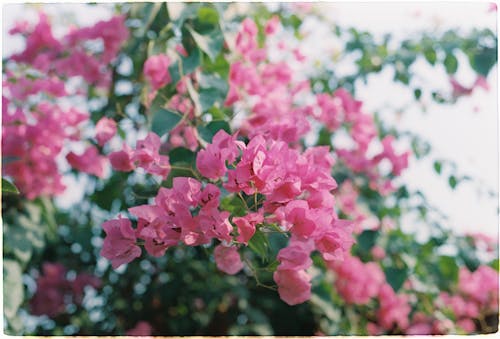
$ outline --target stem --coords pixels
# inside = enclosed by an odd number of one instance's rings
[[[247,258],[244,259],[244,260],[247,265],[252,272],[253,275],[256,281],[256,285],[259,286],[275,291],[278,289],[274,286],[267,285],[260,282],[256,269],[255,269]]]
[[[188,171],[192,173],[198,180],[201,180],[202,178],[194,169],[189,167],[173,166],[171,165],[170,167],[171,169],[182,170]]]
[[[240,191],[238,194],[239,199],[240,198],[241,199],[245,206],[247,210],[251,210],[250,209],[242,195]]]

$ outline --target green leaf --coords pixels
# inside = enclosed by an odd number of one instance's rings
[[[447,73],[449,74],[453,74],[457,71],[458,65],[458,61],[456,57],[455,57],[453,53],[447,53],[443,63],[444,63],[445,68]]]
[[[32,253],[32,245],[30,239],[26,235],[28,234],[24,228],[17,226],[10,226],[4,236],[5,241],[4,246],[4,251],[7,253],[12,253],[21,263],[26,264],[31,257]]]
[[[377,237],[379,236],[379,232],[378,231],[370,230],[365,230],[358,236],[357,241],[357,243],[361,250],[365,252],[369,252],[374,245],[375,245]]]
[[[434,65],[436,61],[437,57],[436,52],[433,48],[429,47],[429,48],[425,50],[424,55],[427,61],[432,65]]]
[[[470,62],[473,69],[482,76],[486,77],[491,69],[496,63],[497,59],[497,54],[496,48],[483,48],[478,52],[469,57]]]
[[[442,163],[439,161],[435,161],[433,165],[434,169],[437,174],[440,174],[442,169]]]
[[[204,23],[210,24],[213,26],[217,25],[219,20],[219,15],[216,9],[209,7],[205,6],[198,8],[198,20]]]
[[[113,174],[101,188],[96,189],[94,193],[91,195],[90,200],[94,203],[101,208],[105,210],[110,210],[114,202],[122,198],[123,197],[123,193],[126,187],[126,181],[129,175],[128,173],[120,172],[113,172]]]
[[[16,186],[7,180],[3,178],[2,179],[2,193],[19,194],[19,191]]]
[[[422,90],[418,88],[414,90],[414,96],[416,100],[419,100],[420,99],[422,94]]]
[[[250,240],[248,244],[251,250],[257,254],[260,257],[263,262],[267,262],[269,258],[268,253],[269,255],[269,242],[265,234],[261,231],[257,230],[254,235]]]
[[[458,278],[459,267],[457,265],[455,258],[448,256],[442,256],[439,258],[438,265],[441,273],[448,283],[453,284],[451,283],[457,282]]]
[[[473,250],[464,248],[459,248],[459,256],[462,260],[468,269],[472,272],[476,270],[480,265],[481,264],[479,260],[476,256]]]
[[[408,272],[406,268],[396,268],[390,267],[383,270],[386,276],[387,281],[391,286],[394,290],[396,293],[400,289],[408,277]]]
[[[194,173],[190,170],[188,168],[184,169],[173,168],[169,173],[168,177],[163,181],[162,186],[164,186],[168,188],[171,188],[173,184],[173,179],[176,177],[195,177]]]
[[[203,35],[198,33],[193,29],[191,27],[187,27],[188,30],[198,46],[201,50],[207,54],[212,61],[216,61],[215,60],[223,47],[224,39],[223,35],[219,28],[212,31]]]
[[[196,155],[195,153],[188,149],[183,147],[178,147],[171,150],[168,155],[169,156],[169,160],[171,164],[180,163],[193,164],[195,163]]]
[[[4,297],[4,315],[9,319],[14,317],[23,301],[24,295],[23,285],[22,280],[22,271],[20,265],[16,261],[9,259],[4,259],[3,263],[4,284],[3,293]]]
[[[452,175],[448,178],[448,181],[449,185],[452,189],[456,189],[454,188],[456,187],[458,182],[456,177]]]
[[[498,258],[493,260],[487,265],[489,266],[497,271],[499,271],[500,267],[499,266],[499,260]]]
[[[317,146],[330,146],[331,148],[331,134],[329,130],[327,128],[323,127],[320,131],[317,143]]]
[[[172,130],[179,122],[182,118],[181,115],[171,110],[163,108],[161,108],[153,113],[153,117],[152,121],[151,130],[160,136],[162,136]]]
[[[53,240],[55,240],[57,233],[57,229],[58,225],[55,216],[55,209],[53,203],[49,198],[45,197],[41,197],[39,200],[41,204],[41,208],[42,216],[44,221],[47,225],[47,231],[48,229],[47,235]]]
[[[198,132],[201,137],[206,141],[210,143],[212,142],[213,137],[218,131],[222,129],[224,130],[229,134],[231,134],[230,126],[229,125],[226,121],[222,120],[215,120],[210,122],[205,126],[198,126]]]
[[[222,198],[220,203],[221,209],[225,210],[231,213],[232,216],[239,216],[237,217],[245,216],[247,213],[247,209],[243,202],[238,196],[234,195],[231,195],[226,197]]]
[[[213,74],[201,73],[199,79],[199,84],[202,88],[211,89],[215,89],[223,93],[227,93],[228,87],[227,81],[222,78],[217,74]]]
[[[195,71],[198,66],[200,65],[202,60],[201,55],[199,48],[194,48],[188,53],[190,54],[186,57],[181,57],[183,74],[186,75],[191,73]]]
[[[214,88],[209,88],[207,89],[200,89],[199,94],[199,98],[202,111],[203,112],[205,112],[213,106],[216,101],[221,100],[221,97],[218,90]]]
[[[209,57],[203,57],[203,70],[208,73],[215,73],[219,75],[223,79],[227,87],[227,80],[230,66],[228,61],[224,55],[221,52],[213,62]]]

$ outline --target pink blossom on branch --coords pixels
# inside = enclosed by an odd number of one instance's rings
[[[310,284],[311,277],[303,270],[281,270],[279,269],[274,272],[274,280],[278,285],[278,292],[281,299],[289,305],[296,305],[304,302],[310,299],[311,295],[311,282]]]
[[[96,127],[96,139],[99,145],[102,146],[107,142],[115,135],[117,131],[117,127],[116,122],[112,119],[104,117],[97,122]]]
[[[73,152],[68,153],[66,157],[69,164],[74,168],[82,172],[94,175],[98,177],[104,177],[104,169],[107,161],[104,156],[99,155],[97,148],[94,146],[89,146],[84,152],[83,154],[79,155]]]
[[[130,220],[122,218],[107,221],[102,224],[102,226],[106,234],[101,252],[102,256],[110,260],[113,268],[117,268],[122,265],[130,262],[141,255],[141,249],[136,244],[136,236],[134,230],[131,226]]]
[[[71,280],[66,277],[67,270],[62,264],[56,263],[44,262],[42,268],[42,272],[36,280],[36,292],[29,302],[32,315],[46,315],[51,318],[65,312],[66,304],[73,303],[80,305],[83,299],[84,293],[84,287],[89,286],[96,288],[101,287],[101,282],[98,277],[85,273],[79,273]]]
[[[217,245],[214,250],[214,255],[216,263],[218,269],[228,274],[233,275],[239,272],[243,267],[243,263],[241,260],[240,255],[236,247],[228,247],[221,245]]]
[[[144,65],[144,74],[146,79],[152,86],[153,90],[156,90],[166,85],[171,82],[170,74],[168,68],[170,64],[170,60],[168,56],[164,54],[150,56],[145,62]]]

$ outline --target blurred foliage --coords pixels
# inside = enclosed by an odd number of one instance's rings
[[[120,335],[143,319],[151,324],[155,335],[261,335],[366,334],[366,322],[374,317],[366,307],[347,305],[334,290],[331,276],[318,274],[313,280],[313,296],[311,301],[297,306],[289,306],[280,300],[273,288],[272,272],[276,265],[270,252],[283,246],[287,240],[278,234],[258,232],[251,240],[245,256],[259,266],[250,266],[237,276],[229,276],[217,270],[209,249],[180,247],[170,250],[162,258],[143,257],[115,271],[99,254],[104,234],[100,226],[104,220],[133,206],[147,203],[161,185],[150,176],[114,172],[105,182],[87,177],[89,183],[81,203],[68,210],[59,209],[50,199],[37,199],[30,202],[15,194],[16,186],[2,178],[2,204],[4,259],[4,315],[7,333],[29,335]],[[95,123],[102,115],[130,122],[137,128],[150,126],[158,135],[166,135],[184,118],[181,114],[163,107],[167,99],[176,93],[176,84],[182,76],[202,69],[197,90],[188,90],[196,109],[196,116],[192,123],[204,141],[208,143],[219,129],[229,130],[233,112],[223,107],[227,91],[228,64],[225,35],[234,32],[243,15],[228,17],[229,3],[187,3],[176,18],[172,18],[167,3],[117,4],[116,10],[127,15],[127,24],[132,34],[113,65],[112,88],[106,102],[100,102],[91,90],[87,101],[93,103],[91,114]],[[457,283],[459,267],[465,266],[473,271],[481,264],[487,264],[498,270],[498,259],[485,261],[469,237],[456,235],[442,227],[446,221],[437,210],[429,207],[422,192],[411,192],[404,186],[387,198],[370,188],[366,177],[351,172],[339,163],[332,174],[340,184],[347,179],[355,180],[361,188],[359,202],[379,219],[389,218],[396,221],[395,228],[376,231],[366,230],[358,235],[352,253],[366,262],[373,260],[371,252],[374,246],[382,246],[388,255],[380,263],[388,281],[395,291],[404,291],[408,277],[424,286],[412,311],[418,309],[432,314],[431,306],[439,291],[450,291]],[[465,34],[452,30],[437,34],[423,33],[402,41],[395,41],[389,33],[380,41],[368,32],[336,26],[331,29],[345,43],[341,58],[353,58],[357,67],[354,73],[340,77],[331,69],[326,69],[311,81],[321,84],[323,92],[331,92],[342,86],[354,92],[354,83],[387,68],[394,69],[394,80],[406,86],[417,101],[428,94],[426,88],[414,87],[412,65],[422,57],[435,68],[443,68],[452,76],[461,65],[456,53],[464,53],[472,70],[486,77],[497,63],[497,38],[491,30],[474,30]],[[69,305],[66,312],[53,319],[29,316],[29,301],[34,292],[34,279],[42,262],[61,262],[70,269],[94,274],[104,282],[98,290],[88,289],[82,305]],[[169,69],[173,82],[162,89],[149,108],[144,105],[145,89],[142,72],[144,62],[148,56],[172,50],[181,43],[189,56],[181,56]],[[168,151],[172,165],[177,166],[163,184],[169,188],[174,175],[194,176],[196,154],[186,148],[175,148]],[[441,158],[432,164],[437,175],[445,176],[453,189],[469,177],[456,174],[454,165]],[[409,138],[416,159],[429,155],[431,148],[427,141],[410,132],[390,130],[397,135]],[[277,13],[285,27],[300,37],[301,16],[282,8]],[[401,225],[419,221],[430,233],[427,240],[417,240],[416,235],[402,232]],[[239,197],[222,197],[221,206],[236,216],[244,213],[244,203]],[[256,4],[250,9],[260,25],[273,14],[265,6]],[[332,146],[330,133],[322,129],[316,144]],[[432,92],[430,97],[442,104],[453,104],[452,97]],[[131,91],[124,93],[119,91],[119,83],[131,84]],[[388,132],[382,121],[378,121],[381,135]],[[312,259],[321,267],[317,252]],[[402,215],[414,217],[415,220],[402,219]],[[442,254],[451,246],[454,252]]]

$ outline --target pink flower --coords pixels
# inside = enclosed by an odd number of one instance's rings
[[[233,275],[239,272],[243,267],[243,263],[241,260],[240,256],[236,247],[227,247],[222,245],[218,245],[214,251],[214,255],[216,263],[218,269],[228,274]]]
[[[385,281],[385,276],[380,267],[375,263],[363,263],[358,257],[347,257],[341,262],[334,262],[329,265],[336,274],[335,286],[338,292],[347,303],[360,304],[365,304],[369,302],[371,298],[376,297],[379,293],[381,288]]]
[[[412,324],[406,329],[405,334],[408,335],[428,335],[433,334],[433,327],[432,322],[418,322],[413,324]]]
[[[480,266],[476,271],[470,272],[465,268],[461,268],[459,272],[459,285],[458,285],[460,292],[469,297],[479,304],[480,306],[488,308],[496,304],[498,307],[498,300],[499,298],[498,293],[499,275],[497,271],[488,266]]]
[[[198,215],[198,220],[200,228],[206,236],[211,238],[214,237],[222,241],[224,240],[229,242],[232,238],[230,234],[233,228],[228,219],[230,213],[226,211],[220,212],[216,208],[202,207]]]
[[[270,35],[275,33],[280,23],[280,20],[278,16],[274,15],[271,19],[268,20],[265,26],[265,31],[266,35]]]
[[[123,150],[111,153],[108,155],[112,168],[118,171],[122,171],[127,172],[131,171],[135,169],[135,167],[131,159],[132,151],[129,146],[124,143],[123,146]]]
[[[43,265],[43,273],[36,280],[37,290],[30,302],[31,313],[35,315],[46,315],[50,317],[54,317],[65,312],[66,305],[70,303],[81,305],[85,286],[90,286],[94,288],[100,287],[101,283],[100,279],[87,273],[81,273],[76,275],[73,280],[69,280],[66,276],[67,269],[62,264],[45,262]]]
[[[289,305],[296,305],[304,302],[310,299],[311,295],[311,285],[310,281],[311,277],[303,270],[278,270],[274,272],[273,277],[278,286],[278,292],[281,299]]]
[[[31,313],[35,315],[41,315],[45,314],[51,317],[53,317],[60,313],[63,313],[65,307],[64,298],[69,287],[65,278],[66,270],[64,266],[60,264],[52,263],[43,263],[43,273],[37,280],[37,291],[30,302],[31,309]]]
[[[302,200],[293,200],[286,205],[285,211],[285,215],[286,221],[292,225],[291,233],[292,233],[302,237],[307,238],[313,233],[316,228],[316,223],[314,219],[313,213],[310,209],[306,201]]]
[[[206,149],[200,151],[197,156],[196,163],[198,169],[201,174],[208,178],[213,179],[219,178],[225,174],[227,170],[226,165],[226,161],[231,164],[235,161],[239,153],[240,148],[244,147],[243,143],[236,140],[236,135],[232,136],[228,134],[223,130],[219,130],[214,136],[211,144],[207,145]]]
[[[320,237],[315,240],[316,247],[321,254],[325,261],[342,260],[344,256],[349,250],[354,241],[353,242],[351,234],[352,232],[352,222],[336,221],[335,225],[337,229],[333,231],[326,232]]]
[[[257,48],[257,44],[256,37],[258,32],[258,28],[252,19],[246,18],[241,25],[241,29],[238,33],[236,39],[236,47],[237,51],[243,55],[250,56]]]
[[[280,250],[277,256],[278,261],[280,261],[280,265],[278,267],[279,270],[304,270],[308,268],[312,265],[312,261],[310,258],[310,254],[312,249],[304,243],[299,241],[295,241],[286,247]]]
[[[137,141],[136,150],[132,151],[131,160],[139,167],[144,168],[145,171],[151,174],[155,174],[161,176],[165,179],[170,172],[169,156],[159,154],[161,145],[161,141],[159,136],[152,132],[149,132],[145,139]]]
[[[396,295],[394,291],[390,285],[386,283],[381,287],[379,295],[380,308],[377,313],[380,325],[389,331],[396,324],[400,329],[405,330],[409,324],[409,320],[408,318],[411,308],[405,295]]]
[[[386,255],[384,248],[383,248],[379,246],[374,246],[371,251],[371,253],[374,259],[379,260],[383,259]]]
[[[104,222],[102,226],[106,234],[101,252],[101,255],[111,261],[112,267],[115,269],[122,265],[130,262],[141,255],[141,249],[136,244],[136,238],[134,230],[131,226],[130,220],[122,218],[118,219],[115,219]]]
[[[475,87],[473,88],[479,87],[485,90],[485,91],[489,91],[490,87],[485,77],[483,76],[478,76],[475,81],[473,86]]]
[[[392,166],[392,173],[398,177],[402,171],[408,167],[408,162],[410,154],[409,152],[405,152],[401,154],[397,155],[393,147],[393,143],[395,139],[393,135],[387,135],[382,141],[383,148],[383,152],[374,158],[374,162],[378,162],[383,158],[387,158],[391,162]]]
[[[376,324],[371,322],[368,322],[366,326],[368,334],[368,335],[373,336],[380,335],[384,333],[383,328],[382,328]]]
[[[461,319],[457,321],[457,325],[461,328],[466,332],[468,333],[472,333],[475,331],[476,327],[472,319],[470,319],[464,318],[466,319]]]
[[[151,336],[153,329],[151,325],[148,322],[144,321],[139,321],[134,327],[126,331],[126,335],[129,336]]]
[[[241,243],[247,244],[248,242],[253,236],[256,230],[256,224],[262,223],[264,218],[262,214],[258,213],[250,213],[243,217],[235,217],[231,220],[237,227],[239,235],[237,236],[236,240]]]
[[[117,127],[116,122],[112,119],[104,117],[97,122],[96,127],[96,139],[99,145],[102,146],[108,141],[115,135],[117,131]]]
[[[151,84],[153,89],[156,90],[162,87],[171,82],[171,78],[169,73],[168,68],[170,64],[170,60],[168,56],[164,54],[150,56],[145,62],[144,65],[144,74],[146,78]]]
[[[78,155],[72,152],[68,153],[66,157],[69,164],[74,168],[82,172],[89,173],[101,178],[104,176],[104,169],[106,162],[106,157],[99,155],[97,148],[94,146],[89,146],[82,155]]]

